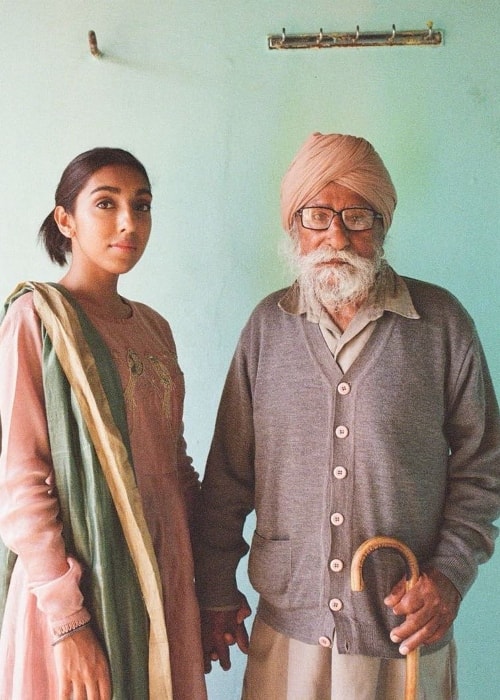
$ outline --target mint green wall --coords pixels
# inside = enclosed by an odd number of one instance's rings
[[[60,171],[76,153],[96,145],[115,145],[131,149],[148,166],[154,186],[154,234],[144,260],[123,282],[122,293],[151,303],[171,320],[187,382],[186,429],[190,450],[202,471],[223,379],[239,332],[250,310],[263,295],[289,280],[275,252],[280,238],[278,191],[281,176],[299,145],[312,130],[347,132],[368,137],[384,157],[399,192],[399,205],[386,249],[398,271],[445,285],[461,299],[477,322],[496,385],[500,389],[498,314],[499,284],[499,41],[500,6],[497,1],[434,0],[379,2],[371,0],[317,0],[313,3],[284,0],[133,1],[0,0],[0,144],[2,211],[0,243],[0,297],[4,297],[17,281],[27,278],[54,279],[61,273],[46,261],[34,238],[39,224],[50,208]],[[461,699],[488,700],[498,695],[500,641],[499,554],[481,570],[479,579],[464,602],[457,629],[459,647]],[[445,46],[278,52],[267,50],[266,34],[320,31],[379,30],[423,28],[429,20],[445,32]],[[208,678],[211,700],[239,698],[242,659],[228,676],[216,671]],[[93,28],[105,57],[97,61],[88,52],[87,31]]]

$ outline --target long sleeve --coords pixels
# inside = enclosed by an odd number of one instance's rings
[[[491,558],[498,529],[494,523],[500,512],[500,421],[497,403],[488,369],[477,334],[473,339],[450,389],[450,407],[446,423],[446,430],[450,447],[447,496],[439,542],[431,563],[445,573],[463,595],[471,586],[477,574],[478,565]]]
[[[200,493],[200,484],[199,475],[194,468],[191,459],[186,451],[187,447],[183,434],[180,434],[178,440],[177,466],[178,476],[185,502],[189,521],[191,522],[194,515],[198,508]]]
[[[37,605],[47,616],[56,635],[77,621],[82,622],[89,616],[83,608],[83,599],[78,586],[82,569],[76,561],[67,557],[61,532],[62,526],[59,517],[59,506],[55,487],[44,406],[44,395],[41,362],[42,348],[40,321],[32,308],[29,295],[17,301],[0,326],[0,413],[2,429],[2,445],[0,459],[0,534],[6,545],[16,553],[26,572],[30,589],[37,597]]]
[[[249,548],[243,536],[243,529],[246,518],[254,507],[254,432],[252,412],[252,401],[246,365],[244,342],[240,340],[227,376],[219,408],[214,435],[202,484],[202,503],[198,521],[198,535],[195,549],[197,590],[201,605],[206,608],[224,606],[237,605],[239,600],[236,582],[236,570],[239,562]]]

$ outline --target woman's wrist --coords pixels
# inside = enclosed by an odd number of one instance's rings
[[[90,622],[90,614],[85,610],[85,615],[59,628],[53,630],[53,636],[52,647],[64,639],[89,626]]]

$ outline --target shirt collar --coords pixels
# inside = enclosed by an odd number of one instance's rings
[[[357,313],[363,313],[370,320],[374,320],[382,316],[385,311],[392,312],[410,319],[419,319],[420,317],[413,304],[410,293],[405,281],[387,264],[383,264],[375,284],[366,301]],[[279,301],[278,306],[285,312],[292,315],[305,314],[308,321],[319,323],[325,311],[319,302],[314,302],[309,306],[300,291],[300,284],[296,280],[293,285],[289,287]]]

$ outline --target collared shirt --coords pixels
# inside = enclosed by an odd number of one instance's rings
[[[359,309],[343,333],[339,328],[319,301],[306,299],[301,292],[297,281],[280,300],[279,305],[282,310],[293,315],[304,314],[309,322],[318,324],[327,345],[338,364],[344,373],[348,370],[370,337],[379,318],[387,311],[414,319],[420,318],[414,306],[406,283],[389,265],[384,264],[367,299]]]

